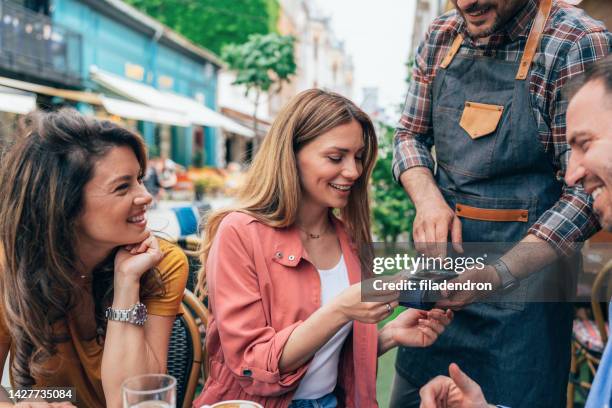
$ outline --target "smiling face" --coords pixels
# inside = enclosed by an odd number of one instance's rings
[[[92,247],[97,247],[110,249],[123,245],[141,242],[147,237],[145,212],[147,205],[151,203],[152,197],[147,191],[142,182],[140,165],[132,149],[125,146],[113,148],[94,165],[94,173],[92,178],[84,187],[84,208],[78,220],[78,238],[82,243]]]
[[[567,128],[568,142],[572,148],[566,180],[570,186],[581,182],[586,192],[593,195],[594,201],[594,209],[604,229],[612,232],[612,97],[600,79],[589,82],[580,89],[571,100],[567,112]]]
[[[468,33],[473,38],[483,38],[488,37],[499,29],[508,21],[525,5],[528,0],[450,0],[462,16],[466,23]]]
[[[312,140],[299,150],[297,157],[297,164],[302,190],[302,205],[311,205],[318,208],[342,208],[347,205],[352,188],[363,172],[364,139],[362,126],[354,120],[346,124],[338,126]]]

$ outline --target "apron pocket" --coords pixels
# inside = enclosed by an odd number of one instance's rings
[[[493,105],[466,101],[460,121],[460,125],[468,134],[473,140],[490,134],[496,130],[503,113],[504,107],[499,105]]]

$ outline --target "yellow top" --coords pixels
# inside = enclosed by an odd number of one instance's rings
[[[67,325],[67,331],[70,335],[70,340],[57,344],[57,354],[45,363],[45,367],[54,370],[49,378],[35,378],[37,387],[74,387],[76,392],[76,405],[80,407],[102,408],[106,406],[101,379],[101,366],[103,351],[103,344],[99,344],[96,339],[96,329],[93,300],[90,295],[76,308],[79,316],[70,316],[60,324]],[[141,300],[147,306],[148,314],[162,316],[175,316],[178,312],[188,275],[188,262],[182,251],[178,247],[159,239],[160,249],[166,254],[157,268],[160,274],[165,290],[164,296]],[[11,338],[7,328],[2,308],[3,304],[0,301],[0,344],[11,344]]]

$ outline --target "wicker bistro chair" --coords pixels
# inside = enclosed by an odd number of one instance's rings
[[[168,352],[167,369],[168,373],[177,379],[177,407],[190,408],[194,397],[199,380],[206,377],[205,361],[205,354],[203,337],[199,329],[200,325],[206,325],[208,318],[206,309],[192,292],[186,289],[180,308],[180,312],[173,324]]]
[[[575,398],[577,394],[584,400],[586,400],[608,339],[609,331],[600,302],[602,290],[606,288],[610,289],[609,281],[612,270],[612,259],[598,272],[591,291],[591,307],[593,312],[594,320],[589,320],[578,318],[574,319],[573,328],[572,355],[567,394],[567,408],[573,408]],[[581,368],[586,368],[585,374]]]
[[[199,248],[200,240],[198,236],[180,237],[176,242],[176,243],[187,257],[189,266],[189,274],[186,288],[195,293],[195,286],[197,282],[197,274],[200,268]]]

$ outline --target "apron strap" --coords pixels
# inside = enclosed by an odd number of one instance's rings
[[[455,38],[451,46],[451,47],[446,55],[440,65],[440,68],[446,69],[450,64],[460,48],[464,39],[462,34],[458,34]]]
[[[538,13],[532,26],[530,32],[522,57],[516,77],[517,80],[525,80],[531,66],[535,54],[539,45],[541,36],[543,32],[545,24],[550,14],[552,6],[552,0],[541,0],[540,3]]]

